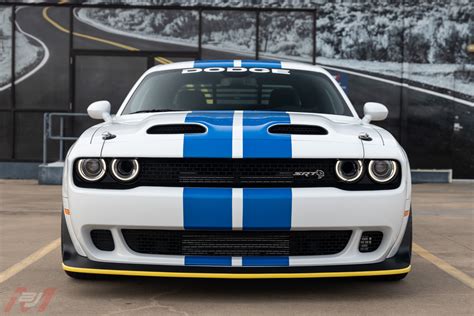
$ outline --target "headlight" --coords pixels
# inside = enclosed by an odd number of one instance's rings
[[[111,163],[111,171],[113,176],[117,179],[125,182],[133,180],[138,175],[139,171],[139,162],[135,159],[113,159]]]
[[[364,169],[364,163],[360,160],[337,160],[335,168],[336,174],[339,178],[345,182],[350,183],[358,181],[362,177]]]
[[[89,159],[80,159],[77,164],[77,169],[78,173],[83,180],[90,182],[98,181],[105,175],[106,169],[106,162],[102,159],[91,158]]]
[[[368,167],[368,171],[371,179],[377,182],[381,183],[385,183],[390,181],[394,179],[398,172],[397,162],[390,160],[370,160]]]

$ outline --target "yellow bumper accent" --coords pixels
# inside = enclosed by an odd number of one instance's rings
[[[259,279],[282,278],[323,278],[346,277],[353,277],[376,276],[402,274],[407,273],[411,271],[411,265],[402,269],[386,270],[364,271],[342,272],[327,272],[305,273],[207,273],[185,272],[165,272],[145,271],[123,270],[96,269],[71,267],[63,264],[63,269],[70,272],[94,274],[114,275],[137,276],[160,277],[191,278],[211,278],[234,279]]]

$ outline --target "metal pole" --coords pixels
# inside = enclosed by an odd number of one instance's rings
[[[128,9],[132,8],[136,9],[157,10],[157,9],[170,11],[174,10],[191,11],[195,11],[201,8],[206,11],[220,11],[225,10],[227,11],[252,12],[256,11],[254,7],[227,7],[207,5],[190,5],[192,6],[173,5],[133,4],[132,1],[126,1],[130,3],[125,5],[125,1],[121,1],[122,3],[113,4],[112,1],[100,1],[103,3],[88,4],[87,1],[77,1],[65,3],[58,3],[62,1],[55,2],[51,1],[40,1],[30,2],[22,1],[20,6],[41,7],[47,6],[50,7],[69,7],[73,6],[75,7],[80,6],[84,8],[113,9]],[[308,8],[292,8],[270,7],[265,8],[259,8],[260,11],[273,12],[310,12],[314,9]],[[18,0],[14,1],[2,0],[4,2],[0,2],[0,7],[8,6],[18,4]],[[113,1],[117,2],[119,1],[115,0]]]
[[[255,59],[258,60],[259,58],[259,41],[260,23],[260,11],[256,11],[256,34],[255,51]]]
[[[316,30],[317,12],[315,9],[313,12],[313,16],[312,35],[313,51],[312,62],[314,66],[316,63]]]
[[[405,98],[405,89],[401,85],[400,90],[400,120],[399,124],[400,128],[399,135],[400,142],[402,146],[407,146],[408,144],[407,130],[408,126],[408,106],[407,101]],[[402,85],[404,83],[404,74],[405,52],[405,32],[406,30],[405,19],[402,19],[401,46],[401,70],[400,81]],[[402,1],[402,16],[405,16],[405,1]]]
[[[11,30],[11,37],[12,35],[11,43],[12,47],[11,54],[12,52],[11,59],[11,91],[10,89],[11,97],[11,117],[12,121],[11,144],[11,158],[14,159],[15,157],[15,144],[16,124],[15,120],[16,96],[15,84],[16,78],[15,72],[16,56],[16,35],[15,37],[16,29],[16,7],[14,4],[12,7],[11,19],[12,23]]]
[[[47,162],[47,149],[48,131],[48,123],[49,115],[48,113],[44,113],[43,120],[43,164],[46,164]]]
[[[59,161],[61,161],[63,160],[64,148],[64,139],[62,138],[64,135],[64,118],[62,115],[60,118],[60,134],[61,140],[60,138],[59,155]]]
[[[75,62],[73,55],[73,39],[74,25],[73,21],[74,17],[73,12],[74,8],[72,5],[69,9],[69,112],[73,112],[74,110],[74,86],[75,82],[74,81],[74,60]]]
[[[147,57],[147,67],[148,69],[151,68],[155,65],[155,61],[154,56],[151,55]]]
[[[198,59],[202,59],[202,9],[200,8],[198,12],[199,12],[198,29]]]

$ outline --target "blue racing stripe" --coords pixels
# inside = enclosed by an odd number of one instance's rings
[[[292,205],[292,188],[243,188],[243,230],[291,230]],[[289,257],[244,257],[242,260],[242,266],[289,266]]]
[[[184,188],[183,197],[183,213],[184,229],[221,229],[232,230],[232,188]]]
[[[268,230],[272,229],[287,230],[291,229],[292,203],[292,192],[291,188],[243,188],[243,230]]]
[[[292,206],[292,188],[243,188],[243,230],[291,230]],[[291,122],[288,114],[283,112],[254,112],[244,111],[243,116],[243,158],[292,158],[291,135],[273,134],[268,133],[268,128],[272,125],[279,123],[287,124]],[[243,257],[243,266],[289,266],[289,257]]]
[[[184,229],[232,230],[232,188],[185,188],[183,190],[183,223]],[[233,115],[233,111],[198,111],[189,113],[186,117],[185,122],[190,123],[198,123],[206,126],[208,131],[204,134],[186,134],[184,138],[183,158],[196,158],[200,157],[213,158],[232,158],[232,135]],[[185,259],[185,265],[231,266],[231,257],[213,257],[187,256]]]
[[[262,60],[242,60],[242,67],[251,68],[282,68],[281,63],[280,61]]]
[[[291,135],[287,134],[271,134],[268,132],[268,128],[276,123],[289,124],[290,122],[290,116],[285,112],[259,112],[243,111],[243,158],[291,158],[292,154]]]
[[[233,67],[234,63],[234,61],[232,60],[199,60],[194,62],[194,68],[201,68],[220,67]]]
[[[207,133],[203,134],[184,134],[184,141],[183,158],[232,158],[232,141],[233,111],[194,111],[186,115],[185,123],[199,123],[205,125],[207,128]]]
[[[215,257],[195,256],[186,256],[185,259],[185,265],[188,266],[196,265],[199,266],[231,266],[232,258],[230,257]]]
[[[242,260],[242,266],[289,266],[289,257],[243,257]]]
[[[281,61],[263,60],[242,60],[241,67],[254,68],[282,68]],[[194,68],[200,68],[221,67],[234,67],[234,60],[198,60],[194,62]]]

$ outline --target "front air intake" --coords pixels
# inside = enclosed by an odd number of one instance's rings
[[[352,235],[352,230],[292,231],[197,231],[130,229],[122,229],[122,233],[127,246],[137,253],[146,254],[185,256],[227,256],[231,257],[260,256],[300,256],[333,255],[339,253],[345,249]]]
[[[207,129],[203,126],[198,124],[168,124],[164,125],[156,125],[151,127],[147,130],[147,134],[197,134],[206,133]]]
[[[97,249],[104,251],[113,251],[115,248],[114,241],[110,230],[102,229],[95,229],[90,232],[90,234],[91,238],[94,245]]]
[[[307,135],[327,135],[328,131],[324,128],[319,126],[309,125],[286,124],[277,124],[279,125],[274,125],[269,128],[269,133],[276,134],[286,134]]]
[[[359,251],[362,252],[372,252],[378,249],[382,241],[383,237],[383,232],[379,231],[364,231],[362,235],[360,240],[359,247]]]

